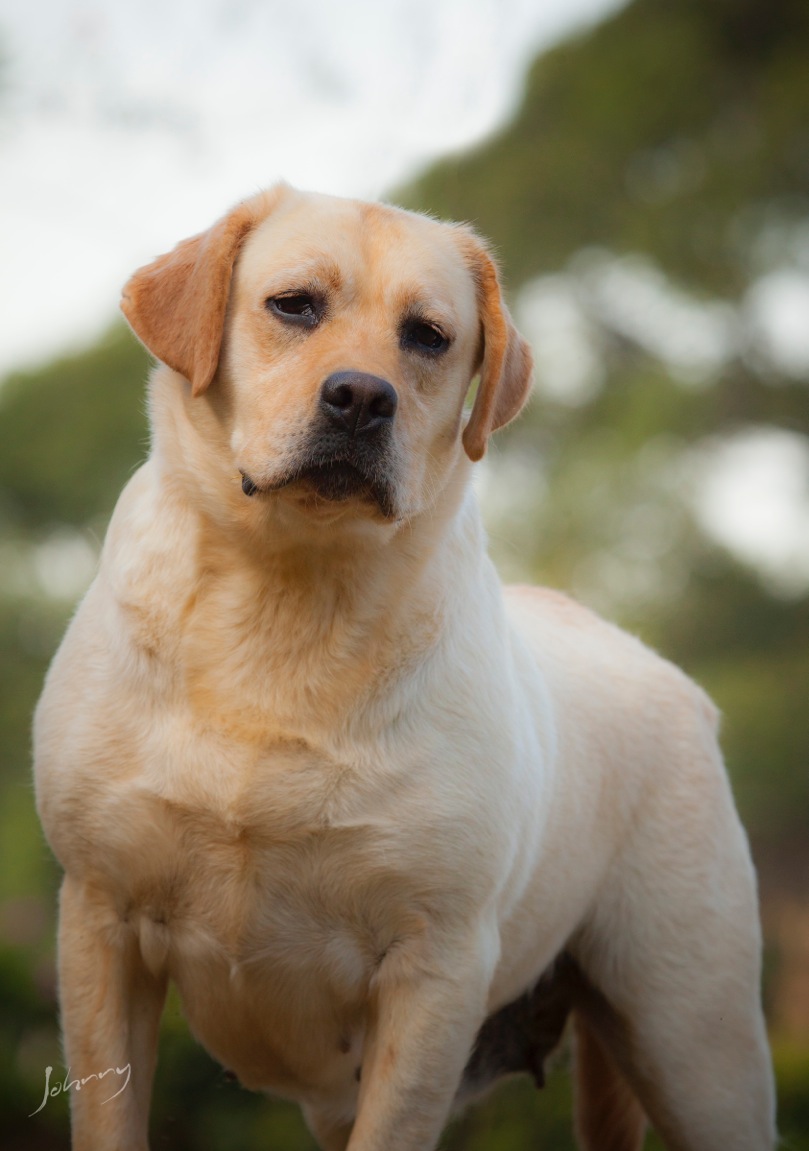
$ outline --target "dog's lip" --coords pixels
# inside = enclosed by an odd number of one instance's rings
[[[312,491],[318,500],[333,503],[342,503],[352,500],[382,504],[387,502],[381,483],[364,468],[349,460],[339,457],[331,459],[313,459],[304,462],[293,471],[271,486],[269,490],[278,491],[287,488],[301,488]]]
[[[259,487],[247,473],[240,469],[240,473],[242,477],[242,481],[241,485],[243,491],[246,496],[250,497],[254,495],[259,491]]]
[[[279,486],[288,486],[293,483],[300,482],[316,482],[322,479],[343,479],[358,482],[360,487],[372,487],[374,480],[363,469],[349,460],[337,458],[333,459],[316,460],[306,464],[287,477]]]
[[[248,472],[240,468],[242,490],[246,496],[252,497],[282,492],[287,489],[301,489],[312,494],[319,503],[338,504],[357,501],[376,505],[385,518],[395,518],[389,482],[354,461],[343,456],[307,458],[280,477],[259,482]]]
[[[313,461],[284,474],[281,478],[259,484],[246,470],[240,469],[242,491],[248,496],[277,492],[297,484],[315,481],[321,478],[343,478],[358,481],[360,486],[372,486],[374,481],[360,468],[349,461],[341,459]]]

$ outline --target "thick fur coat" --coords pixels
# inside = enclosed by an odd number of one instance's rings
[[[130,1063],[131,1083],[114,1098],[93,1079],[71,1097],[75,1151],[144,1151],[159,1020],[169,979],[175,981],[194,1034],[245,1085],[298,1100],[317,1141],[330,1151],[429,1151],[454,1105],[503,1071],[530,1070],[537,1079],[570,1011],[576,1015],[577,1128],[587,1151],[639,1149],[647,1115],[671,1151],[769,1151],[774,1146],[773,1085],[759,996],[760,940],[753,869],[717,745],[715,708],[691,680],[636,641],[555,591],[501,587],[488,555],[469,475],[490,434],[518,414],[530,388],[531,356],[506,313],[494,264],[474,232],[388,207],[300,193],[282,185],[241,204],[211,228],[135,274],[124,291],[124,314],[159,362],[150,381],[151,453],[118,500],[95,579],[52,665],[35,721],[36,785],[42,824],[65,873],[60,906],[59,967],[66,1056],[75,1077]],[[463,403],[475,375],[481,377],[470,416]]]

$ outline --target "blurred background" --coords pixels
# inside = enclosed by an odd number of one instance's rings
[[[65,1151],[68,1144],[65,1094],[29,1119],[42,1100],[46,1065],[62,1080],[54,979],[54,909],[59,876],[36,823],[30,780],[29,720],[45,670],[75,603],[92,577],[105,525],[119,490],[148,449],[143,397],[148,359],[115,314],[121,284],[134,267],[208,224],[232,202],[279,177],[324,191],[385,198],[476,224],[498,249],[516,318],[535,348],[538,380],[526,417],[499,437],[477,475],[494,552],[504,576],[566,588],[679,663],[712,694],[724,714],[723,745],[758,867],[766,940],[764,993],[777,1069],[784,1147],[809,1150],[809,4],[804,0],[528,0],[314,0],[298,7],[269,0],[42,0],[34,6],[0,0],[0,916],[0,1142],[4,1151]],[[152,1115],[154,1149],[297,1151],[314,1147],[295,1109],[244,1093],[189,1040],[176,1001],[169,1000]],[[516,1080],[450,1127],[444,1145],[456,1151],[570,1150],[568,1059],[563,1051],[544,1093]]]

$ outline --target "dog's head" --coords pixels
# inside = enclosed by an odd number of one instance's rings
[[[504,307],[496,269],[484,245],[468,227],[443,223],[391,207],[298,192],[283,184],[242,203],[211,227],[135,273],[124,289],[122,308],[132,328],[153,355],[184,378],[188,415],[212,456],[210,462],[244,501],[286,501],[321,520],[348,515],[387,521],[414,516],[435,499],[463,448],[473,461],[484,455],[488,436],[519,413],[530,387],[531,356]],[[480,381],[471,414],[464,427],[463,404],[472,379],[479,371]]]

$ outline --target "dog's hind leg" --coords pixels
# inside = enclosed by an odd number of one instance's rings
[[[575,1018],[575,1107],[577,1139],[582,1151],[642,1151],[646,1130],[646,1117],[634,1093],[592,1028],[578,1012]]]
[[[775,1144],[773,1079],[760,999],[760,934],[754,875],[745,838],[736,818],[721,766],[712,778],[705,769],[679,779],[660,775],[623,844],[586,927],[571,948],[594,993],[582,1000],[585,1018],[620,1069],[669,1151],[771,1151]]]
[[[345,1151],[351,1135],[353,1123],[337,1119],[325,1111],[313,1106],[306,1105],[302,1108],[306,1124],[322,1151]]]
[[[732,1003],[733,993],[721,994],[718,978],[709,978],[695,993],[691,1004],[679,997],[668,999],[658,969],[639,979],[637,1010],[627,1001],[606,1027],[590,1025],[589,1016],[579,1037],[577,1120],[583,1151],[634,1151],[641,1146],[642,1116],[645,1111],[668,1151],[773,1151],[775,1143],[773,1088],[765,1035],[756,1010],[750,1000]],[[714,992],[717,1001],[714,1011],[705,1009]],[[653,986],[652,994],[660,999],[657,1011],[648,996]],[[644,1111],[633,1104],[633,1094]]]

